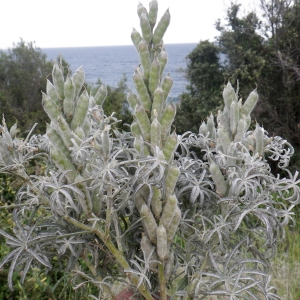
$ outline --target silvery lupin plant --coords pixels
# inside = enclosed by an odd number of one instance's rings
[[[4,208],[13,210],[13,236],[1,230],[12,250],[0,263],[0,268],[10,263],[8,275],[9,288],[13,289],[12,275],[15,270],[23,270],[21,283],[32,265],[38,264],[42,268],[51,269],[53,258],[59,259],[73,278],[76,289],[88,281],[98,287],[100,293],[91,297],[101,299],[119,299],[116,290],[129,288],[138,299],[204,299],[210,296],[223,297],[227,299],[279,299],[270,284],[269,262],[284,234],[284,227],[292,218],[292,208],[299,203],[300,193],[297,178],[298,172],[293,176],[287,168],[294,148],[280,137],[268,137],[267,132],[257,124],[251,131],[251,112],[257,103],[258,95],[255,89],[243,104],[229,82],[223,90],[224,108],[215,119],[211,114],[199,129],[199,134],[187,133],[179,137],[171,126],[177,109],[168,96],[173,83],[171,76],[164,72],[168,57],[163,42],[163,37],[170,22],[170,14],[168,9],[157,24],[158,2],[151,0],[148,11],[140,2],[137,10],[141,27],[141,34],[134,28],[131,37],[140,58],[139,66],[135,68],[133,78],[136,91],[129,91],[128,99],[134,118],[129,132],[118,131],[118,119],[104,114],[102,106],[107,94],[105,84],[90,95],[84,85],[84,73],[81,67],[72,75],[65,76],[61,63],[54,64],[51,82],[47,81],[47,91],[42,97],[44,108],[51,120],[44,135],[32,135],[32,130],[24,141],[18,138],[16,124],[9,131],[3,118],[0,141],[0,170],[24,180],[16,198],[16,203]],[[31,160],[43,160],[46,167],[45,173],[37,176],[30,173],[28,167]],[[288,175],[285,179],[272,174],[267,159],[274,161]],[[202,159],[198,158],[191,149],[202,150]]]

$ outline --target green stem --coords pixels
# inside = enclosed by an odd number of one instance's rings
[[[201,276],[198,274],[201,272],[206,268],[209,261],[209,251],[207,250],[205,254],[204,260],[203,260],[199,269],[199,273],[198,272],[196,276],[198,278]],[[192,283],[189,288],[189,293],[188,300],[193,299],[192,293],[194,292],[195,287],[197,283],[195,280],[195,282],[192,286]],[[212,243],[214,247],[214,243],[215,245],[217,241],[215,238]]]
[[[115,214],[112,216],[114,224],[115,232],[116,232],[116,236],[115,238],[117,243],[118,249],[119,251],[123,253],[123,249],[121,241],[120,234],[119,222],[117,214],[113,213]]]
[[[158,266],[158,275],[160,290],[160,299],[163,300],[167,300],[166,282],[164,274],[164,269],[163,262],[161,262]]]
[[[24,204],[17,204],[4,206],[0,206],[0,209],[12,209],[20,207],[28,206],[28,204],[26,203]],[[33,206],[37,206],[41,204],[32,204]]]
[[[109,236],[107,236],[103,230],[98,226],[96,227],[98,228],[93,228],[78,221],[74,219],[69,216],[64,216],[63,218],[68,222],[84,230],[86,230],[95,233],[105,244],[111,253],[119,263],[123,269],[129,269],[131,268],[126,259],[123,255],[115,246],[112,242]],[[144,284],[141,284],[138,289],[143,296],[144,296],[146,300],[154,300],[149,291]],[[137,287],[139,283],[139,277],[135,274],[127,274],[128,277],[132,283],[134,285]]]
[[[113,200],[113,196],[112,187],[108,182],[107,197],[107,201],[106,218],[105,233],[107,237],[108,237],[110,233],[111,219],[112,212]],[[106,158],[105,158],[105,164],[107,167],[108,163],[108,159]]]
[[[103,281],[103,277],[102,279],[101,275],[97,274],[97,272],[95,268],[89,259],[86,254],[86,252],[84,252],[83,258],[87,266],[97,281],[101,282]],[[109,287],[104,284],[102,286],[104,290],[107,295],[110,295],[110,299],[115,300],[115,299],[114,295]]]

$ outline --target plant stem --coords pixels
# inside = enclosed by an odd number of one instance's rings
[[[164,267],[162,261],[158,266],[158,275],[160,290],[160,299],[163,300],[167,300],[166,286],[166,282],[164,274]]]
[[[108,184],[107,197],[107,204],[106,215],[106,219],[105,232],[106,236],[109,236],[111,223],[112,208],[113,204],[112,192],[112,188],[111,185]]]
[[[115,246],[111,240],[109,236],[107,236],[103,230],[98,226],[96,227],[98,228],[93,228],[78,221],[70,217],[65,215],[63,218],[68,222],[82,229],[87,230],[96,234],[104,243],[107,247],[111,253],[119,263],[123,269],[132,269],[123,255]],[[144,296],[146,300],[154,300],[149,291],[144,284],[141,284],[138,288],[138,289],[143,296]],[[128,277],[132,283],[133,284],[137,287],[139,283],[139,277],[135,274],[127,274]],[[165,299],[162,300],[166,300],[166,297]]]
[[[84,252],[83,258],[87,266],[97,281],[102,282],[103,278],[97,272],[95,268],[90,261],[86,254],[86,252]],[[111,299],[114,300],[115,298],[110,288],[104,284],[102,286],[106,294],[110,295]]]

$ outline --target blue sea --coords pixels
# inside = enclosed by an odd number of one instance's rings
[[[134,46],[103,46],[101,47],[57,48],[43,48],[42,51],[46,54],[48,59],[55,60],[61,54],[64,59],[69,63],[71,71],[74,73],[78,67],[82,66],[88,83],[93,84],[97,82],[98,78],[104,83],[111,86],[116,87],[123,74],[125,74],[127,78],[128,88],[133,89],[132,77],[134,70],[139,64],[139,58]],[[181,70],[186,68],[186,57],[196,46],[196,44],[167,44],[165,46],[168,53],[168,63],[165,69],[165,73],[170,72],[174,82],[172,89],[170,93],[170,97],[177,98],[179,94],[185,91],[187,83],[184,74]]]

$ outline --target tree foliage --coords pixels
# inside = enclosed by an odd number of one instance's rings
[[[187,57],[187,63],[186,76],[189,82],[187,89],[188,92],[182,94],[180,98],[180,108],[176,117],[175,122],[176,130],[181,133],[182,133],[188,130],[196,131],[199,127],[203,119],[207,117],[207,112],[214,111],[221,105],[220,97],[222,89],[222,85],[224,81],[223,76],[223,68],[220,63],[219,48],[208,41],[202,41]]]
[[[13,48],[0,52],[0,102],[1,100],[0,111],[1,115],[5,113],[8,124],[13,124],[16,118],[18,120],[19,126],[23,133],[28,131],[37,120],[41,131],[45,127],[45,121],[47,117],[43,110],[41,100],[41,91],[45,91],[46,82],[47,76],[52,72],[52,63],[47,60],[45,54],[31,42],[27,43],[21,39],[19,43],[15,44]]]
[[[254,113],[254,117],[262,122],[271,135],[281,135],[288,139],[296,148],[300,148],[300,101],[299,97],[300,79],[299,65],[300,49],[299,39],[300,1],[279,0],[273,1],[261,0],[262,15],[254,11],[241,15],[241,4],[232,4],[228,9],[225,21],[217,21],[216,28],[221,32],[214,44],[217,48],[214,52],[224,54],[226,59],[219,63],[217,70],[221,70],[222,75],[215,71],[219,84],[214,87],[221,86],[223,74],[223,82],[229,80],[235,83],[239,80],[244,83],[239,92],[242,100],[256,85],[259,91],[260,98]],[[178,119],[183,117],[189,105],[195,110],[195,115],[190,117],[188,122],[200,123],[198,111],[204,110],[208,113],[214,108],[214,97],[210,93],[210,86],[206,87],[202,81],[209,83],[212,77],[206,80],[205,76],[209,73],[205,63],[197,63],[199,57],[203,55],[202,49],[208,43],[202,40],[199,44],[187,58],[188,62],[186,72],[189,84],[187,88],[188,94],[183,94],[183,100]],[[201,74],[197,77],[202,80],[197,87],[194,83],[193,74]],[[211,60],[208,56],[205,61],[210,64]],[[212,64],[214,70],[216,65]]]

